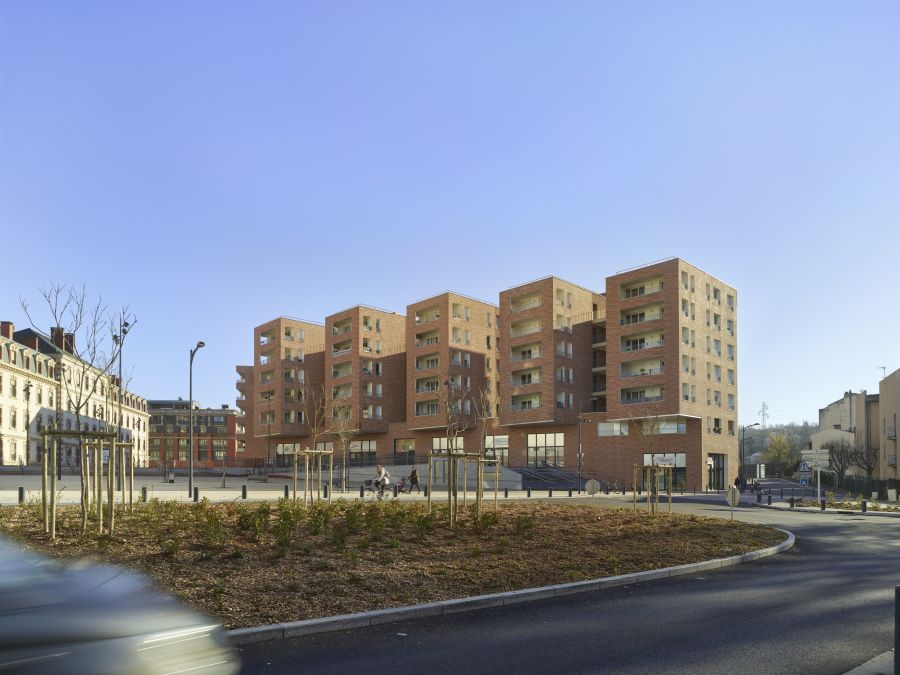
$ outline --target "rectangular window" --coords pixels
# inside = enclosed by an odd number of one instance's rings
[[[527,466],[532,467],[564,467],[564,433],[540,433],[536,434],[527,434],[527,446],[526,450]]]
[[[415,464],[415,440],[411,438],[394,439],[393,456],[393,464]]]
[[[489,435],[485,437],[485,459],[492,460],[498,460],[501,465],[507,466],[509,462],[508,456],[509,448],[509,435]]]
[[[597,434],[599,437],[614,436],[628,436],[628,426],[626,422],[599,422],[597,426]]]
[[[349,458],[348,462],[350,466],[370,466],[376,463],[376,440],[359,440],[357,441],[351,441],[349,445]]]
[[[644,465],[652,465],[669,466],[673,468],[671,470],[672,490],[682,490],[686,488],[686,453],[643,453],[643,459]],[[670,487],[666,484],[668,480],[667,472],[660,473],[660,484],[657,486],[659,490],[664,491]]]
[[[451,442],[455,450],[460,451],[464,450],[464,437],[458,436],[454,439],[449,439],[444,436],[440,437],[432,437],[432,452],[436,454],[443,454],[447,452]]]

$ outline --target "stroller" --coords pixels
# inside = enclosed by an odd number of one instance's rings
[[[407,482],[406,477],[402,477],[397,483],[396,488],[397,486],[398,493],[406,492]]]

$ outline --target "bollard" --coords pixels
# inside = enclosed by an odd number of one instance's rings
[[[757,503],[761,503],[762,499],[762,494],[759,492],[757,492]]]
[[[396,484],[395,483],[392,487],[393,495],[394,499],[395,498],[398,496],[398,489]]]
[[[696,484],[694,484],[693,487],[693,494],[696,495]]]
[[[329,483],[328,485],[327,483],[323,485],[323,497],[324,499],[328,499],[329,491]]]
[[[426,485],[424,489],[424,496],[427,497],[428,497],[430,489],[429,486]]]
[[[770,505],[772,504],[772,496],[770,493],[767,497],[767,504]]]
[[[610,494],[610,488],[608,484],[607,484],[605,488],[605,494],[608,495]]]
[[[824,499],[823,498],[820,502],[820,509],[821,511],[825,511],[826,507],[826,500]]]
[[[527,491],[527,497],[530,498],[531,496],[531,488],[528,488]]]
[[[867,513],[867,501],[862,499],[861,504],[861,512],[863,513]]]
[[[362,499],[364,498],[364,487],[362,484],[359,489],[359,498]],[[425,487],[426,493],[426,497],[427,495],[427,491],[428,487],[427,486]]]
[[[148,501],[148,490],[147,486],[142,486],[141,491],[141,501],[145,503]]]
[[[509,489],[510,488],[506,487],[504,489],[504,498],[508,498],[509,496]]]
[[[283,495],[285,499],[289,498],[289,487],[286,483],[284,486]]]
[[[896,673],[900,672],[900,585],[895,587],[895,616],[894,639],[894,643],[893,672]]]
[[[795,501],[794,497],[789,497],[789,502],[790,508],[794,508],[795,506]]]
[[[247,487],[246,485],[242,485],[241,492],[241,498],[243,499],[247,499]]]
[[[18,490],[18,503],[22,505],[25,501],[25,491],[24,487],[19,487]]]
[[[550,489],[548,491],[548,498],[552,498],[553,496],[553,491],[554,490]]]
[[[199,501],[199,487],[194,487],[193,499],[194,503]]]
[[[573,496],[573,490],[570,489],[568,492],[568,496],[571,497]]]

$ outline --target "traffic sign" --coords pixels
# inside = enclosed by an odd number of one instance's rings
[[[801,477],[799,481],[799,486],[802,487],[807,487],[809,483],[809,479],[805,477]]]
[[[798,469],[801,474],[805,472],[807,473],[810,472],[810,466],[806,459],[802,459],[799,465]]]
[[[740,502],[740,492],[736,487],[732,486],[727,490],[726,495],[726,499],[728,504],[732,507],[738,506]]]
[[[585,489],[588,494],[592,496],[597,493],[600,492],[601,486],[597,480],[592,479],[587,481],[585,485]]]

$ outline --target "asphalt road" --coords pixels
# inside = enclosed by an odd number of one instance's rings
[[[796,533],[796,547],[773,558],[721,570],[544,601],[246,646],[242,650],[245,673],[355,673],[373,669],[406,673],[746,673],[842,673],[893,647],[893,589],[900,581],[900,519],[786,512],[745,507],[735,510],[735,518],[781,527]],[[729,508],[723,504],[681,503],[674,510],[728,518]]]

